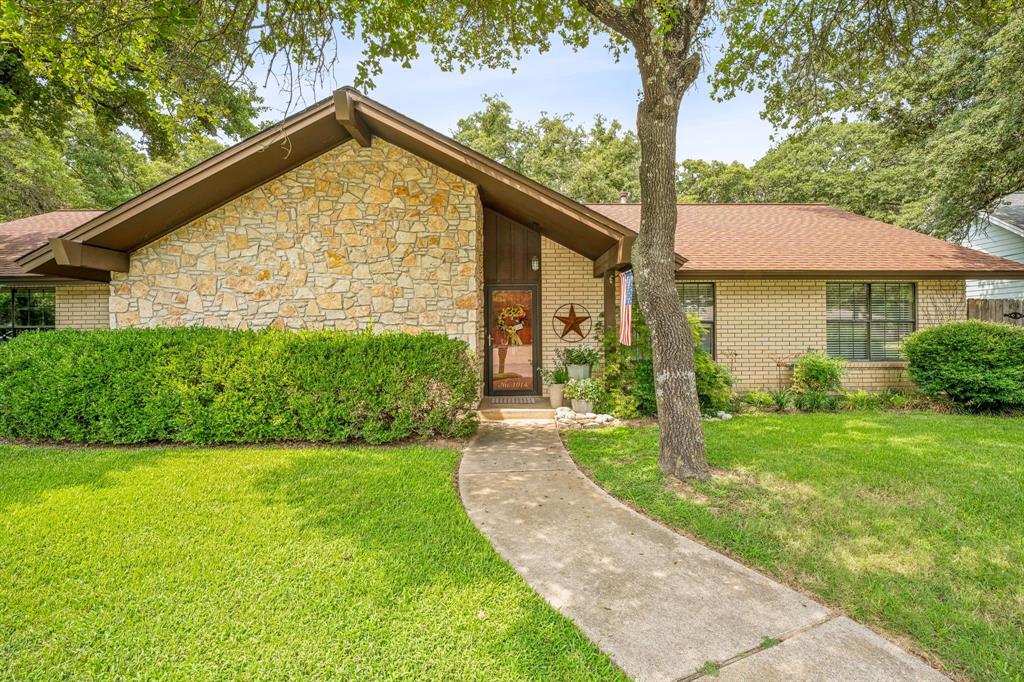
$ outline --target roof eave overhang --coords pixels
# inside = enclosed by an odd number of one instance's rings
[[[478,186],[483,202],[593,260],[630,233],[628,229],[586,207],[511,170],[349,88],[342,88],[332,97],[236,145],[68,232],[62,239],[126,254],[147,244],[342,143],[352,138],[365,147],[375,135],[434,163]],[[29,273],[50,274],[61,268],[60,275],[86,279],[109,278],[109,272],[99,274],[79,267],[74,273],[56,262],[52,244],[43,245],[15,261]]]

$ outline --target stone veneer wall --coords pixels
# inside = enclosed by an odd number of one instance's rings
[[[96,283],[59,285],[55,287],[55,327],[59,329],[63,328],[86,329],[99,329],[108,328],[110,324],[109,311],[110,288],[108,284]]]
[[[593,261],[549,239],[541,237],[541,313],[542,367],[554,367],[557,349],[572,346],[587,345],[600,349],[601,340],[597,330],[597,324],[603,311],[603,279],[593,277]],[[564,340],[557,335],[562,327],[555,328],[554,315],[558,308],[569,303],[577,304],[577,314],[583,314],[580,306],[585,307],[591,318],[591,329],[587,338],[580,341]],[[578,339],[573,333],[571,339]],[[544,395],[548,391],[544,386]]]
[[[779,362],[786,364],[809,350],[824,350],[826,346],[825,280],[719,280],[715,282],[716,304],[716,359],[730,368],[734,378],[736,390],[770,390],[791,385],[791,370],[777,367]],[[948,321],[966,319],[965,284],[963,280],[928,280],[917,282],[917,328],[921,329]],[[845,383],[847,389],[879,390],[911,386],[906,376],[906,362],[850,362]]]
[[[367,149],[350,140],[132,253],[129,273],[115,273],[111,285],[110,326],[200,325],[243,329],[268,327],[296,329],[320,328],[398,330],[415,332],[429,330],[464,339],[475,352],[480,346],[483,294],[482,271],[482,211],[476,186],[437,166],[376,137]]]

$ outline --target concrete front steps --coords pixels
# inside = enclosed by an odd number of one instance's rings
[[[537,396],[533,403],[515,403],[506,401],[515,398],[489,397],[483,397],[478,408],[478,415],[482,421],[533,420],[554,420],[556,415],[555,409],[551,407],[550,402],[547,398]]]

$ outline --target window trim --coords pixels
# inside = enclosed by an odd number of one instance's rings
[[[4,292],[10,293],[9,307],[10,323],[5,325],[0,325],[0,342],[7,341],[24,332],[37,331],[48,331],[56,329],[56,287],[41,287],[37,286],[19,287],[10,286],[0,288]],[[18,293],[27,291],[36,292],[48,292],[52,294],[53,306],[53,324],[45,326],[35,325],[16,325],[17,318],[15,304]]]
[[[710,286],[711,290],[711,300],[712,317],[711,321],[700,319],[701,324],[709,326],[708,334],[710,337],[710,354],[713,360],[717,358],[717,287],[714,281],[686,281],[676,281],[677,295],[685,313],[686,306],[682,293],[682,287],[685,285],[703,285]]]
[[[878,324],[887,322],[905,324],[909,323],[911,327],[910,334],[918,330],[919,309],[917,281],[884,280],[880,281],[855,281],[838,280],[836,281],[826,281],[826,354],[830,357],[837,357],[846,359],[850,362],[861,362],[880,363],[903,362],[904,358],[878,358],[872,357],[872,327],[876,322],[873,317],[873,312],[871,304],[872,296],[872,287],[880,285],[901,285],[910,287],[913,302],[912,307],[913,319],[887,320],[877,320]],[[827,293],[829,285],[841,285],[844,284],[867,285],[867,319],[862,321],[852,320],[830,320],[827,299]],[[866,329],[866,351],[867,357],[863,359],[851,359],[841,355],[834,355],[828,352],[827,343],[827,328],[830,323],[849,324],[864,324]]]

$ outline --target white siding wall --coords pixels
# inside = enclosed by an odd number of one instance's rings
[[[985,221],[962,245],[987,253],[1024,263],[1024,237],[1011,231]],[[969,299],[985,298],[992,299],[1024,298],[1024,280],[967,280],[967,295]]]

